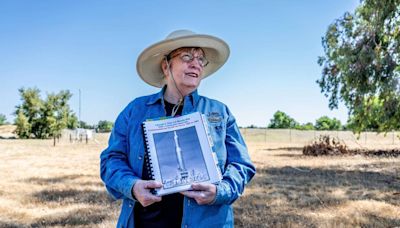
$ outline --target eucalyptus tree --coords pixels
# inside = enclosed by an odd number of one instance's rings
[[[400,0],[363,0],[353,13],[347,12],[330,24],[325,35],[322,39],[322,43],[324,50],[324,55],[319,57],[318,62],[323,68],[321,78],[317,81],[323,94],[329,98],[329,105],[331,109],[338,108],[338,104],[341,100],[348,108],[354,131],[359,132],[370,127],[372,122],[377,123],[376,130],[381,131],[387,131],[400,128],[400,91],[399,87],[400,65]]]

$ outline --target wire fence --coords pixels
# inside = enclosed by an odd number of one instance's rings
[[[363,132],[359,134],[355,134],[350,131],[326,131],[308,130],[282,129],[253,128],[241,128],[241,132],[247,143],[248,142],[257,143],[274,144],[279,143],[283,144],[304,145],[308,144],[323,135],[328,135],[332,137],[336,137],[350,147],[380,147],[384,148],[389,147],[400,147],[400,132],[396,132],[394,131],[386,133],[367,132]]]
[[[363,132],[358,135],[350,131],[328,131],[306,130],[284,129],[251,128],[250,128],[240,128],[241,132],[247,144],[248,143],[253,143],[266,145],[269,147],[301,147],[311,143],[323,135],[328,135],[337,138],[351,148],[377,148],[381,149],[394,148],[400,148],[400,132],[393,131],[385,134],[384,133],[368,132]],[[75,131],[70,131],[64,130],[61,139],[65,143],[81,143],[85,142],[106,143],[109,137],[109,133],[92,133],[92,137],[77,137]]]

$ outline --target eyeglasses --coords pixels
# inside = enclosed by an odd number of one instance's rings
[[[204,56],[199,56],[195,57],[192,53],[184,52],[173,55],[171,56],[167,59],[172,59],[174,57],[178,55],[180,55],[180,59],[184,62],[188,63],[192,62],[195,58],[197,59],[201,67],[203,67],[203,68],[207,66],[209,62]]]

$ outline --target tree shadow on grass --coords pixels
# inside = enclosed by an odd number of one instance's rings
[[[267,148],[263,150],[270,151],[276,151],[280,150],[293,151],[301,151],[303,150],[303,146],[299,147],[287,147],[271,148]]]
[[[278,154],[274,154],[273,156],[276,157],[281,157],[296,158],[303,158],[304,156],[303,154],[287,153],[282,153]]]
[[[109,204],[115,201],[103,190],[92,190],[84,189],[86,190],[66,189],[61,190],[43,190],[34,194],[33,193],[33,198],[38,201],[43,202],[57,202],[63,204],[72,204],[83,203],[101,205]]]
[[[234,211],[235,217],[234,222],[235,226],[240,227],[246,227],[250,228],[257,227],[301,227],[314,228],[319,227],[312,222],[312,221],[305,217],[291,212],[286,212],[281,214],[277,214],[266,212],[268,213],[262,212],[266,210],[271,211],[271,208],[265,207],[265,206],[261,209],[251,209],[251,212],[246,211],[246,208],[239,207],[235,207]],[[269,217],[265,217],[267,213]],[[248,214],[244,217],[243,214]]]
[[[381,194],[376,194],[376,192],[384,193],[387,192],[400,192],[400,181],[396,172],[390,173],[382,173],[369,171],[349,170],[344,170],[339,167],[330,169],[315,168],[311,169],[307,167],[284,167],[282,168],[278,168],[262,169],[258,172],[260,176],[259,182],[264,184],[273,183],[276,191],[283,192],[288,190],[299,191],[307,193],[311,191],[327,195],[331,194],[335,189],[342,189],[346,190],[344,197],[350,200],[359,200],[370,199],[380,201],[389,201],[393,203],[400,204],[400,198],[395,196],[388,194],[383,199]],[[257,180],[253,183],[256,184]]]
[[[100,179],[97,181],[79,181],[79,186],[84,186],[99,187],[103,187],[101,188],[105,187],[104,183],[100,181]]]
[[[344,170],[339,167],[331,167],[327,169],[304,167],[284,167],[280,168],[259,168],[255,177],[247,188],[252,189],[251,193],[243,196],[235,204],[235,224],[242,226],[248,227],[252,226],[256,227],[262,224],[266,227],[274,227],[279,226],[288,227],[313,227],[321,225],[309,218],[302,216],[300,212],[307,211],[317,211],[322,209],[333,208],[338,205],[350,200],[371,200],[383,202],[394,205],[400,205],[400,198],[392,192],[400,192],[400,182],[396,171],[383,173],[367,171],[349,170]],[[400,222],[400,219],[392,219],[380,217],[376,215],[367,217],[368,224],[357,224],[369,226],[371,224],[387,227],[398,226]]]
[[[109,196],[105,190],[92,190],[90,189],[78,190],[70,188],[72,189],[50,190],[43,190],[33,194],[32,196],[33,200],[40,204],[56,203],[60,208],[64,205],[83,204],[89,205],[89,208],[76,209],[76,210],[58,213],[41,217],[28,227],[41,227],[64,226],[89,226],[102,223],[105,220],[110,218],[110,212],[119,210],[121,202],[117,202]]]
[[[386,218],[377,216],[374,214],[366,214],[365,216],[369,218],[368,223],[364,223],[360,226],[363,227],[382,227],[382,224],[390,224],[390,226],[384,226],[387,227],[399,227],[400,225],[400,218],[394,219],[390,218]]]
[[[89,175],[79,175],[73,174],[75,175],[67,175],[55,177],[45,178],[36,177],[25,179],[24,180],[25,182],[37,184],[42,185],[55,184],[59,183],[63,183],[67,181],[74,180],[85,177],[92,177],[96,178],[96,177]]]
[[[65,214],[65,213],[57,215],[53,215],[40,218],[37,222],[31,224],[31,227],[39,227],[60,226],[72,226],[89,225],[93,224],[93,225],[102,223],[107,217],[107,211],[102,209],[97,209],[93,208],[91,209],[78,209]]]
[[[19,228],[32,227],[36,228],[58,226],[56,227],[62,226],[66,226],[71,227],[80,226],[91,227],[97,224],[101,224],[102,222],[110,217],[109,213],[110,209],[106,210],[106,208],[92,208],[88,209],[78,209],[71,211],[67,213],[59,213],[42,217],[38,219],[34,222],[30,224],[26,224],[20,223],[16,221],[0,221],[0,228]],[[114,207],[113,206],[113,210],[118,210],[118,208]]]
[[[0,221],[0,227],[3,228],[21,228],[30,227],[28,226],[17,222],[7,221]]]

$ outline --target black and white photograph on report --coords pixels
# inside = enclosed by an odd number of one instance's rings
[[[164,189],[189,184],[187,183],[206,181],[210,179],[205,162],[195,127],[189,127],[183,129],[155,134],[153,135],[156,147],[160,172]]]

